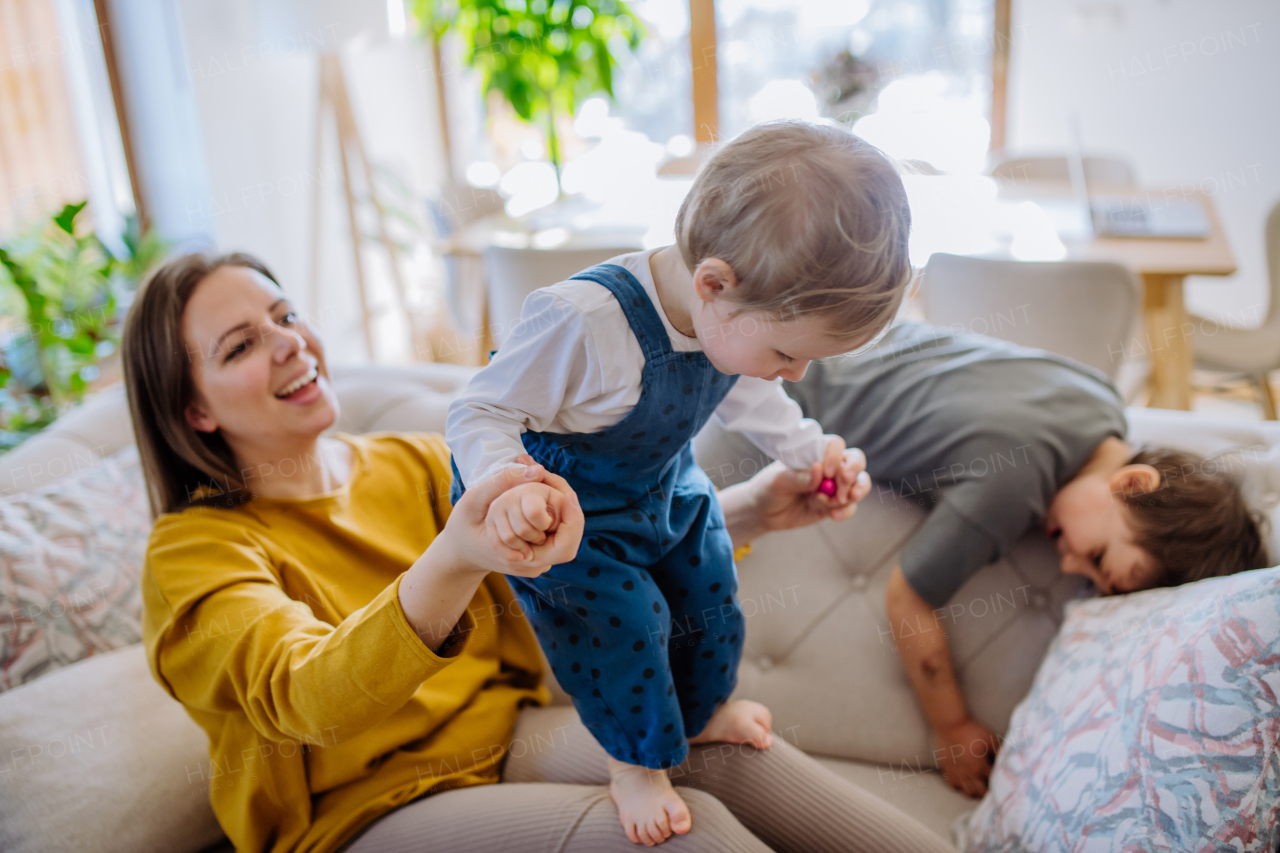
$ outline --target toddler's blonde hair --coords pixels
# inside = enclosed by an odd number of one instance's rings
[[[736,300],[744,309],[764,310],[784,320],[821,313],[835,337],[869,339],[893,320],[912,276],[908,253],[910,213],[903,184],[892,161],[878,149],[844,129],[798,121],[777,121],[754,126],[724,146],[700,170],[678,213],[675,226],[677,245],[691,273],[705,259],[717,258],[729,264],[740,284]]]

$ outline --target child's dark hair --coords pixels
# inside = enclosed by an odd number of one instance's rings
[[[1147,493],[1122,492],[1118,495],[1127,509],[1136,545],[1150,554],[1158,568],[1143,587],[1167,587],[1268,566],[1269,560],[1262,532],[1263,519],[1246,504],[1231,458],[1208,458],[1186,451],[1169,448],[1141,448],[1127,463],[1150,465],[1160,473],[1160,486]]]

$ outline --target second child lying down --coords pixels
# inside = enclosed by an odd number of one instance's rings
[[[856,355],[815,363],[800,381],[784,383],[805,414],[865,453],[875,493],[889,492],[922,504],[930,514],[903,548],[887,584],[886,605],[891,625],[924,624],[926,631],[905,639],[895,630],[900,656],[935,735],[945,777],[952,786],[974,797],[985,794],[990,765],[998,745],[994,734],[971,718],[955,678],[946,637],[935,615],[974,572],[1005,554],[1028,529],[1039,525],[1056,543],[1065,573],[1083,575],[1104,595],[1174,585],[1269,565],[1263,537],[1234,477],[1194,454],[1169,448],[1136,448],[1127,442],[1123,401],[1103,374],[1063,357],[990,338],[914,323],[894,326],[874,348]]]

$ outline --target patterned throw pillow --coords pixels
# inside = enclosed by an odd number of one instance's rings
[[[1280,833],[1280,570],[1278,566],[1178,587],[1072,603],[1028,695],[1013,713],[1008,737],[993,768],[989,792],[969,821],[967,851],[1091,852],[1102,851],[1276,851]]]
[[[138,581],[151,524],[142,474],[135,449],[131,447],[99,463],[36,490],[0,499],[0,690],[6,690],[94,654],[141,641],[141,598]]]

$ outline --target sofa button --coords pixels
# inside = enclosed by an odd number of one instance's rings
[[[1029,602],[1031,607],[1037,610],[1047,610],[1051,599],[1045,591],[1038,590],[1031,593],[1029,597]]]
[[[855,590],[862,591],[869,585],[869,578],[864,574],[858,574],[853,577],[852,581],[852,585]]]
[[[761,671],[769,671],[774,666],[774,662],[770,656],[762,656],[757,663]]]

